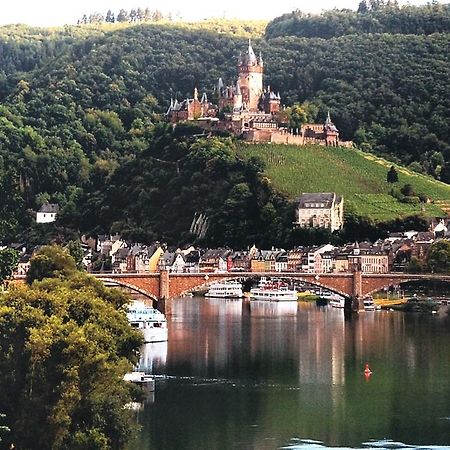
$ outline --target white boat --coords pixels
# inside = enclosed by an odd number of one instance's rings
[[[332,294],[332,296],[328,297],[329,301],[328,302],[329,305],[336,308],[344,308],[345,306],[345,298],[337,294]]]
[[[147,306],[143,301],[134,301],[128,305],[127,317],[131,326],[140,330],[143,334],[145,343],[154,342],[163,342],[168,340],[168,332],[166,319],[163,313],[152,307]]]
[[[145,373],[146,372],[129,372],[124,375],[123,380],[137,384],[145,388],[150,391],[154,391],[155,389],[155,382],[154,378],[150,375]]]
[[[372,297],[365,297],[363,300],[363,304],[364,310],[369,311],[374,311],[376,308]]]
[[[259,286],[250,290],[250,296],[251,300],[281,301],[297,301],[297,294],[296,290],[291,290],[281,282],[277,281],[269,281],[263,276],[260,281]]]
[[[218,282],[211,285],[208,292],[204,295],[207,297],[224,298],[243,298],[242,284],[237,282]]]

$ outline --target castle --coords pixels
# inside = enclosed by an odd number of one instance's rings
[[[200,98],[196,87],[192,98],[188,98],[180,102],[172,99],[166,115],[172,124],[182,121],[194,121],[203,128],[210,131],[226,131],[238,136],[242,136],[244,140],[251,142],[282,143],[298,145],[315,144],[335,146],[339,145],[339,132],[331,120],[329,113],[324,124],[304,124],[295,134],[289,130],[283,119],[280,94],[273,92],[269,86],[263,88],[263,74],[264,64],[261,54],[257,57],[249,40],[247,51],[238,57],[238,79],[234,85],[225,86],[223,80],[219,78],[215,91],[218,98],[218,104],[212,104],[204,92]]]

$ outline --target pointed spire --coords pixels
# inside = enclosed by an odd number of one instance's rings
[[[205,92],[202,95],[201,99],[201,103],[206,103],[208,102],[207,95]]]
[[[257,64],[257,59],[252,47],[251,43],[251,39],[249,37],[248,43],[247,62],[249,65]]]
[[[258,64],[261,66],[263,66],[263,60],[261,52],[259,52]]]
[[[331,120],[330,115],[330,111],[328,110],[326,122],[324,122],[328,125],[332,123]]]
[[[194,100],[198,100],[198,90],[196,86],[194,89],[194,93],[193,98]]]

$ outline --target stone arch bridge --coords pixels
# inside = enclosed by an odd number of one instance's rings
[[[140,293],[157,302],[158,309],[168,315],[172,314],[172,299],[196,289],[207,286],[215,282],[236,279],[265,277],[274,277],[299,281],[304,281],[323,288],[333,291],[353,300],[353,309],[357,310],[362,308],[361,298],[393,285],[397,285],[411,281],[439,281],[450,282],[450,275],[428,274],[411,274],[397,273],[375,274],[364,274],[360,272],[346,273],[335,273],[313,274],[293,272],[260,272],[192,273],[170,273],[166,270],[158,273],[146,273],[134,274],[130,273],[118,274],[95,274],[94,276],[102,280],[108,285],[122,286]]]

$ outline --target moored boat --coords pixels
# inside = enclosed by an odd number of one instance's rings
[[[144,337],[144,342],[148,343],[153,342],[163,342],[168,340],[168,332],[166,319],[163,313],[152,307],[147,306],[144,302],[138,301],[134,301],[128,305],[127,316],[129,322],[131,326],[141,331]]]
[[[205,297],[226,298],[243,298],[242,284],[237,282],[218,282],[211,285],[208,292],[205,295]]]
[[[364,310],[369,311],[373,311],[376,309],[374,301],[372,297],[370,295],[369,297],[365,297],[363,300],[363,304]]]
[[[344,308],[345,306],[345,298],[337,294],[333,294],[329,299],[328,303],[331,307],[340,308]]]
[[[297,301],[297,292],[288,288],[288,287],[281,282],[277,281],[269,281],[264,277],[262,277],[259,284],[257,288],[252,288],[250,291],[250,296],[251,300],[281,301]]]

